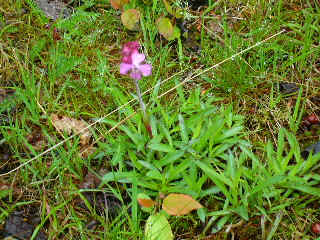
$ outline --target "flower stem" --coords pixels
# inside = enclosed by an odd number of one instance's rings
[[[136,86],[136,90],[140,106],[143,112],[143,121],[147,131],[152,139],[153,135],[152,137],[152,131],[150,123],[146,110],[146,106],[143,101],[142,97],[141,92],[138,81],[139,80],[135,79],[134,80]]]
[[[146,116],[146,107],[143,101],[140,89],[139,84],[137,79],[134,79],[136,87],[136,90],[140,106],[143,112],[144,116]]]

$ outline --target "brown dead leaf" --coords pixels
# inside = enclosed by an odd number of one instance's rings
[[[90,146],[86,146],[82,149],[81,150],[79,154],[80,157],[83,158],[88,158],[88,157],[96,152],[97,148],[91,145]]]
[[[193,199],[191,196],[183,194],[176,194],[172,193],[167,196],[163,201],[162,207],[164,211],[171,215],[178,216],[184,215],[187,214],[193,210],[195,210],[203,207],[200,203]]]
[[[27,140],[29,144],[33,147],[34,150],[39,151],[44,149],[44,148],[47,144],[47,140],[43,134],[42,133],[40,128],[35,127],[31,134],[27,136]]]
[[[87,127],[88,124],[84,121],[71,118],[64,116],[59,116],[55,114],[51,114],[51,119],[52,123],[56,129],[58,131],[65,132],[69,134],[73,133],[77,133],[81,132],[80,135],[80,144],[83,146],[88,144],[92,135],[89,129],[83,130],[83,129]]]
[[[216,20],[212,20],[208,22],[208,28],[211,32],[216,33],[223,33],[224,31],[224,30],[220,22]]]
[[[99,185],[101,181],[97,176],[90,172],[88,172],[85,177],[84,176],[83,182],[80,183],[79,186],[80,189],[91,189],[95,188]]]
[[[147,208],[150,208],[152,207],[157,203],[155,202],[151,199],[146,199],[138,198],[138,202],[140,206]]]

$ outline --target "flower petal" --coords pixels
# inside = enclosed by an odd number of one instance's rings
[[[131,64],[132,64],[132,59],[130,55],[126,56],[125,55],[122,59],[122,63]]]
[[[134,65],[138,68],[139,65],[145,60],[145,56],[144,54],[140,54],[138,51],[134,51],[131,56],[133,65]]]
[[[141,72],[139,71],[133,71],[130,73],[130,77],[137,80],[140,80],[142,76],[141,77]]]
[[[127,74],[133,67],[133,65],[132,64],[122,63],[120,65],[120,74]]]
[[[130,56],[134,51],[138,51],[138,50],[140,47],[140,45],[138,41],[135,41],[131,42],[127,42],[127,43],[123,45],[122,51],[122,55],[125,56]]]
[[[150,64],[143,64],[139,66],[139,69],[143,76],[147,76],[151,75],[152,71],[152,65]]]

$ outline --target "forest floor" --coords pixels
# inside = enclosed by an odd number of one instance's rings
[[[302,239],[320,239],[320,18],[320,3],[314,0],[253,1],[249,0],[185,1],[132,0],[127,7],[138,9],[140,13],[138,27],[132,32],[122,24],[120,10],[112,7],[109,0],[56,1],[30,0],[0,0],[0,238],[9,239],[171,239],[162,235],[157,236],[145,224],[151,216],[163,216],[168,223],[175,239]],[[127,76],[119,74],[122,46],[129,41],[139,41],[147,63],[152,64],[152,75],[138,81],[147,107],[152,135],[145,127],[145,121],[139,108],[134,82]],[[173,193],[194,198],[203,207],[182,216],[161,209],[161,205]],[[168,41],[157,29],[158,19],[165,16],[181,31],[176,39]],[[164,3],[182,11],[181,18],[170,14]],[[146,197],[154,206],[146,210]]]

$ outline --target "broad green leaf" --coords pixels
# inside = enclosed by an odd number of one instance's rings
[[[171,41],[172,40],[180,38],[180,29],[176,26],[174,26],[173,29],[173,33],[172,34],[167,40]]]
[[[193,210],[194,210],[204,207],[190,196],[183,194],[169,194],[163,201],[162,207],[164,211],[171,215],[179,216],[184,215],[189,213]]]
[[[165,216],[161,214],[156,214],[158,215],[151,215],[147,220],[145,228],[145,234],[146,240],[173,240],[174,238],[170,225],[168,221]]]
[[[163,17],[162,17],[157,20],[157,26],[159,33],[163,36],[168,40],[172,37],[174,29],[172,24],[169,18]]]
[[[123,12],[121,16],[121,20],[124,26],[130,30],[138,30],[139,26],[138,25],[140,18],[140,12],[138,10],[134,9],[129,9],[124,12]]]

